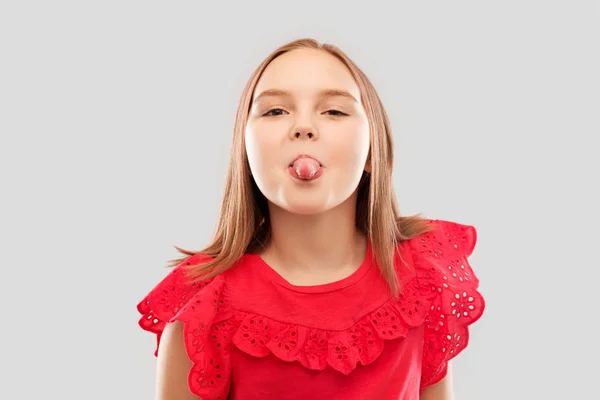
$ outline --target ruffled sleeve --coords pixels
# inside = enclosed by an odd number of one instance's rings
[[[485,306],[484,297],[478,292],[479,282],[468,261],[468,257],[473,253],[477,239],[476,229],[472,226],[444,220],[432,220],[435,229],[416,238],[412,246],[413,256],[423,287],[430,293],[428,297],[430,308],[424,323],[424,340],[421,385],[421,390],[442,380],[446,376],[448,362],[459,354],[469,343],[469,326],[478,320],[483,313]]]
[[[137,308],[141,316],[139,323],[142,329],[156,334],[157,346],[154,353],[157,357],[162,333],[167,323],[177,321],[184,322],[184,342],[187,354],[193,365],[188,376],[189,391],[204,399],[226,399],[230,384],[229,378],[231,342],[228,338],[226,321],[231,318],[224,292],[224,281],[221,276],[194,284],[190,283],[183,270],[183,266],[199,263],[205,256],[193,255],[172,269],[166,277],[161,281],[138,303]]]

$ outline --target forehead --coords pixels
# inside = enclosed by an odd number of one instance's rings
[[[360,103],[360,91],[350,72],[346,66],[334,56],[324,51],[311,49],[297,49],[284,54],[278,57],[267,66],[257,84],[253,98],[257,97],[263,90],[278,89],[301,95],[310,95],[329,89],[346,91],[352,94]]]

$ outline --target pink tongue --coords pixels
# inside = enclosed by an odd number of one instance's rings
[[[296,172],[299,177],[305,179],[313,177],[320,168],[320,164],[316,160],[309,158],[301,158],[296,160],[292,166]]]

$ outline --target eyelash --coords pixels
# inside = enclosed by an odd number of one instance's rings
[[[347,116],[349,115],[338,110],[335,110],[331,109],[333,110],[329,110],[325,111],[328,112],[332,111],[339,114],[331,115],[337,117]],[[279,108],[275,108],[268,111],[264,114],[262,115],[265,117],[275,117],[280,115],[267,115],[273,111],[278,110],[284,111],[283,109]]]

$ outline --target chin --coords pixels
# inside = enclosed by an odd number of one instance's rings
[[[279,206],[290,213],[300,215],[313,215],[320,214],[327,211],[333,208],[321,203],[314,203],[306,202],[302,203],[295,201],[293,202],[288,202]]]
[[[285,198],[278,201],[275,204],[279,207],[290,213],[300,215],[314,215],[326,212],[336,206],[331,204],[323,199],[305,196],[294,196],[291,198]]]

